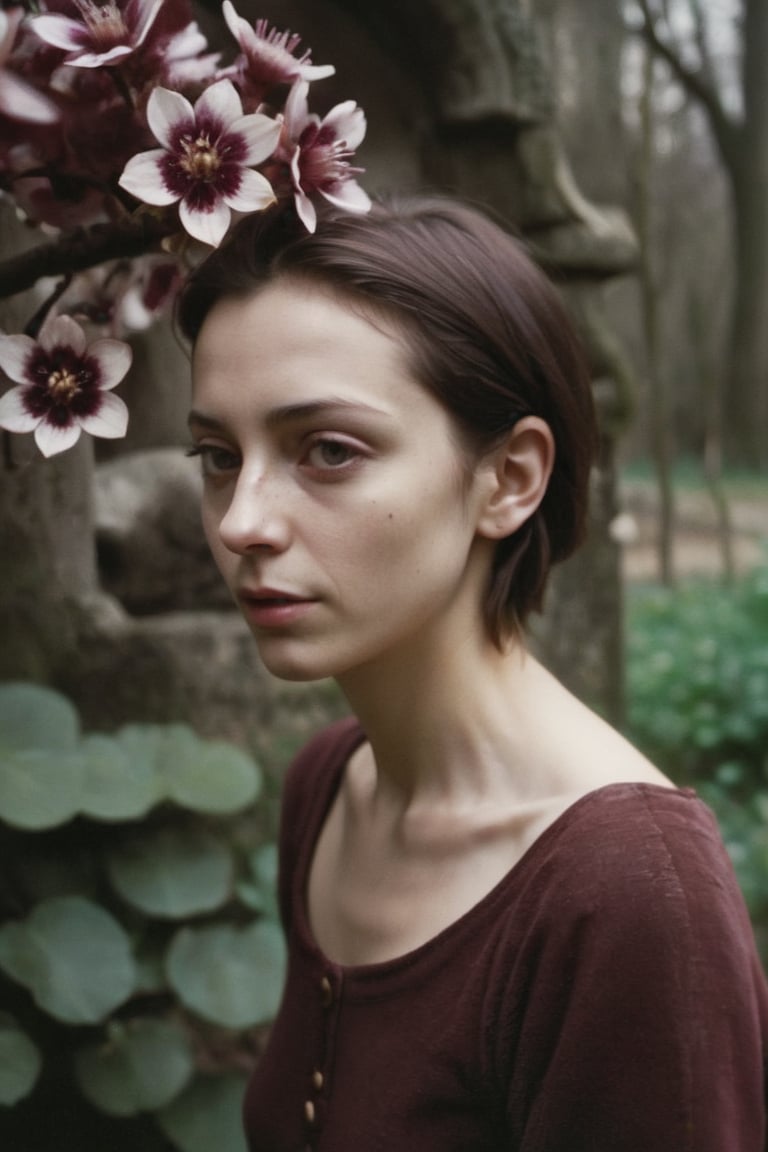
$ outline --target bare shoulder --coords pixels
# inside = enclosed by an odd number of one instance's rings
[[[625,737],[595,713],[590,712],[587,716],[591,718],[594,731],[594,771],[606,777],[605,783],[648,783],[664,788],[675,788],[674,783]]]
[[[580,700],[548,673],[539,667],[532,678],[534,685],[530,715],[532,720],[531,745],[552,769],[564,791],[577,796],[612,783],[645,783],[671,788],[676,785],[619,731]]]

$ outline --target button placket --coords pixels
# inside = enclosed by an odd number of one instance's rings
[[[325,1090],[327,1086],[327,1078],[325,1069],[332,1053],[332,1044],[336,1014],[334,1010],[338,1005],[340,991],[339,982],[333,971],[323,973],[318,982],[318,994],[324,1017],[323,1029],[324,1040],[322,1053],[318,1053],[319,1059],[311,1073],[307,1097],[303,1103],[304,1118],[307,1130],[307,1148],[315,1148],[321,1132],[326,1107]]]
[[[320,993],[322,1006],[327,1009],[332,1005],[334,998],[334,989],[332,981],[327,975],[323,975],[320,981]]]

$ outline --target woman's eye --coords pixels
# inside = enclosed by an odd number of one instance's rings
[[[361,456],[361,451],[351,444],[345,441],[328,438],[316,440],[307,453],[306,460],[312,467],[320,469],[339,469],[350,464]]]
[[[239,456],[230,450],[221,446],[204,444],[193,445],[187,452],[187,456],[200,456],[203,475],[207,477],[219,476],[236,470],[239,466]]]

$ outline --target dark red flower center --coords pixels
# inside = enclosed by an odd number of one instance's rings
[[[29,386],[25,389],[24,403],[31,415],[44,418],[48,423],[61,427],[69,426],[74,418],[92,415],[97,412],[101,404],[101,394],[99,386],[101,375],[97,361],[87,355],[80,356],[69,346],[59,345],[48,351],[37,347],[28,365]]]

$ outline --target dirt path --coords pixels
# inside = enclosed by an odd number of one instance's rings
[[[683,488],[676,493],[673,563],[676,576],[680,578],[704,575],[718,576],[723,570],[723,563],[717,537],[715,510],[709,494],[704,491]],[[655,580],[658,575],[658,501],[653,484],[645,481],[622,482],[622,503],[629,535],[635,536],[624,545],[624,572],[627,579],[633,581]],[[768,562],[768,484],[764,492],[736,493],[728,497],[733,533],[733,552],[737,572],[744,572],[757,565]]]

